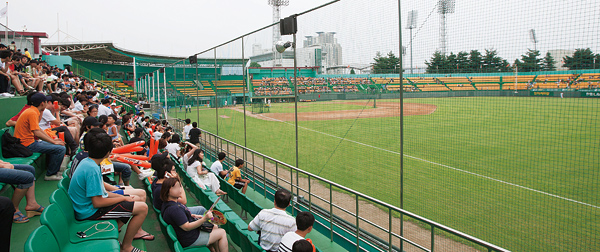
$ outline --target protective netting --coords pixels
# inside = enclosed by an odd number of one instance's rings
[[[597,127],[600,122],[600,1],[433,1],[396,2],[345,0],[297,17],[296,56],[298,70],[294,79],[294,49],[289,47],[282,53],[274,52],[274,35],[270,27],[193,56],[198,63],[190,63],[189,59],[167,67],[166,86],[161,82],[162,104],[166,88],[169,116],[196,121],[200,128],[323,178],[498,246],[515,251],[591,251],[600,246],[600,198],[596,192],[600,189],[600,132]],[[355,225],[356,213],[370,222],[358,221],[361,230],[408,251],[418,250],[416,245],[389,236],[389,230],[410,239],[423,248],[447,251],[482,250],[486,249],[445,231],[434,230],[433,243],[430,223],[393,213],[382,205],[337,188],[332,200],[327,183],[312,188],[314,194],[323,197],[312,202],[328,210],[330,201],[349,212],[334,208],[333,213]],[[293,41],[292,35],[282,35],[281,42]],[[282,18],[293,14],[282,8]]]

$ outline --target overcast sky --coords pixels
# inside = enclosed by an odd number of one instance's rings
[[[265,0],[178,0],[166,1],[144,0],[92,0],[78,1],[20,0],[9,2],[9,27],[15,30],[21,30],[26,26],[28,31],[47,32],[51,37],[49,42],[57,42],[57,14],[59,18],[60,29],[74,37],[66,39],[61,33],[61,42],[94,41],[111,41],[118,47],[129,50],[162,55],[188,56],[272,23],[272,9]],[[455,13],[447,15],[447,51],[457,52],[463,50],[494,48],[500,55],[512,62],[529,48],[535,48],[528,35],[529,29],[535,29],[538,40],[537,48],[544,54],[549,50],[560,49],[590,48],[600,54],[600,1],[584,0],[502,0],[457,0]],[[376,51],[398,53],[398,12],[397,1],[368,0],[344,0],[299,18],[299,40],[318,31],[337,32],[336,36],[343,49],[344,64],[371,63]],[[422,66],[439,47],[440,16],[435,8],[437,0],[402,1],[401,21],[406,22],[407,11],[418,10],[418,16],[413,45],[415,66]],[[282,8],[282,18],[328,2],[322,0],[291,0],[289,6]],[[270,29],[253,35],[246,39],[246,56],[250,56],[252,44],[258,43],[270,48],[272,33]],[[238,42],[219,49],[217,53],[219,57],[241,57],[241,44]],[[402,44],[409,46],[409,30],[403,29]],[[404,65],[409,66],[410,51],[406,56]]]

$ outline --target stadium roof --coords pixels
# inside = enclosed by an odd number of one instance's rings
[[[112,42],[96,42],[92,43],[72,43],[46,44],[42,45],[42,49],[47,52],[55,54],[67,55],[76,60],[108,64],[129,65],[133,63],[134,56],[138,65],[169,65],[175,63],[182,63],[183,57],[170,56],[152,55],[119,48],[113,45]],[[217,59],[217,63],[221,65],[226,64],[242,65],[242,59]],[[203,59],[199,58],[197,64],[214,64],[214,58]],[[248,62],[248,59],[243,60]]]

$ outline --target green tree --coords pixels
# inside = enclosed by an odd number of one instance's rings
[[[541,59],[539,58],[540,54],[540,52],[536,50],[534,50],[528,49],[527,53],[521,57],[521,61],[518,65],[517,63],[519,73],[520,72],[531,72],[543,70],[542,69]]]
[[[458,72],[457,67],[458,69],[458,64],[457,55],[451,52],[447,57],[446,59],[447,61],[446,65],[444,69],[444,73],[454,73]]]
[[[585,49],[576,49],[572,57],[570,56],[564,56],[564,62],[563,67],[567,67],[571,70],[584,69],[594,69],[594,58],[598,59],[598,55],[595,55],[589,48]]]
[[[259,63],[255,62],[251,62],[249,67],[252,68],[260,68],[261,66]]]
[[[458,53],[456,57],[457,63],[457,72],[467,72],[469,68],[469,61],[468,56],[470,55],[466,52],[462,51]]]
[[[390,51],[386,56],[382,56],[380,52],[376,52],[376,56],[374,59],[375,63],[373,65],[373,72],[376,74],[395,73],[399,73],[400,67],[400,59],[393,54],[394,53]]]
[[[481,72],[483,61],[483,59],[481,53],[477,50],[471,50],[469,54],[469,67],[467,72]]]
[[[440,52],[441,51],[436,51],[433,55],[429,62],[426,61],[425,64],[427,65],[427,69],[426,72],[429,73],[444,73],[444,69],[448,68],[447,67],[447,57]]]
[[[555,64],[556,62],[549,52],[547,52],[546,56],[543,58],[542,63],[542,70],[547,71],[555,71],[556,69]]]
[[[350,72],[351,76],[352,75],[356,74],[354,68],[352,68]]]
[[[483,58],[482,71],[485,72],[499,72],[503,70],[503,66],[505,60],[503,58],[499,57],[497,51],[492,49],[486,49],[485,51],[485,55]]]

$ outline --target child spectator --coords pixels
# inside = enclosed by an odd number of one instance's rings
[[[228,242],[225,230],[215,227],[209,232],[201,231],[199,227],[212,218],[212,211],[208,211],[201,215],[192,214],[189,209],[178,201],[179,197],[185,192],[178,178],[169,178],[164,181],[161,189],[160,198],[164,203],[161,210],[162,216],[165,222],[173,226],[178,240],[181,243],[182,247],[207,246],[213,251],[228,252]]]
[[[81,220],[96,220],[117,219],[118,228],[121,228],[125,223],[129,222],[121,246],[121,251],[132,251],[139,252],[140,250],[132,246],[132,242],[135,237],[142,238],[150,234],[142,232],[141,226],[147,214],[148,207],[144,202],[134,201],[133,197],[109,193],[106,191],[103,183],[99,165],[105,159],[109,157],[113,147],[112,140],[106,133],[99,130],[93,129],[86,134],[84,141],[89,157],[80,162],[72,177],[68,191],[70,197],[74,207],[76,219]]]
[[[241,159],[237,159],[235,162],[235,166],[233,167],[227,172],[226,176],[230,177],[227,179],[228,183],[229,183],[238,189],[242,189],[242,193],[246,194],[245,193],[249,182],[249,180],[243,179],[241,177],[241,169],[242,169],[244,165],[244,161]]]
[[[297,230],[294,232],[289,232],[284,235],[281,240],[279,247],[279,252],[291,252],[294,244],[296,241],[305,239],[306,235],[312,231],[315,220],[314,216],[309,212],[300,212],[296,217],[296,222]]]
[[[211,171],[218,175],[222,178],[225,178],[227,171],[223,171],[223,166],[222,164],[225,158],[226,158],[226,154],[222,152],[220,152],[217,154],[218,160],[213,163],[210,168]]]

